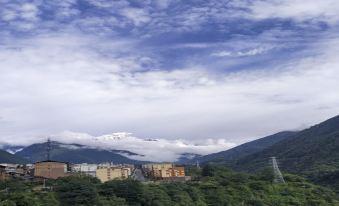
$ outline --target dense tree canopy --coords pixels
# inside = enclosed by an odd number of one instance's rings
[[[53,191],[43,191],[36,189],[41,187],[40,183],[25,183],[21,181],[13,181],[1,182],[0,187],[2,191],[0,194],[0,206],[66,206],[70,205],[75,206],[234,206],[244,205],[253,206],[273,206],[298,205],[317,206],[338,205],[338,195],[329,189],[308,183],[304,178],[298,176],[285,174],[286,184],[272,184],[272,174],[270,170],[264,170],[254,174],[242,173],[234,172],[222,166],[211,165],[207,165],[200,170],[189,168],[188,173],[193,176],[193,180],[185,183],[143,183],[133,180],[115,180],[104,183],[100,183],[97,178],[87,177],[68,177],[59,179],[55,181],[49,181],[48,185],[52,186]],[[4,189],[8,188],[7,193]]]

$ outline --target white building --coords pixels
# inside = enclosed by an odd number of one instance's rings
[[[81,164],[74,164],[72,168],[73,172],[78,172],[95,177],[96,177],[96,171],[98,167],[98,165],[96,164],[90,164],[85,163]]]

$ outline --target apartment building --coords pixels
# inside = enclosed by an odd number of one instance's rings
[[[185,168],[183,167],[172,167],[174,168],[170,168],[170,171],[171,177],[185,177]]]
[[[131,168],[127,167],[98,167],[96,171],[96,176],[101,182],[105,182],[116,179],[127,179],[131,174]]]
[[[50,179],[56,179],[60,177],[64,177],[69,175],[67,172],[67,167],[68,169],[67,163],[55,161],[43,161],[39,162],[36,162],[35,164],[34,173],[34,177],[40,177]]]
[[[156,163],[152,164],[146,164],[142,166],[144,173],[148,176],[154,178],[162,178],[181,177],[185,177],[185,168],[183,167],[178,167],[173,164],[169,163]]]
[[[7,172],[6,171],[6,167],[1,165],[0,166],[0,179],[1,181],[5,181],[5,180],[9,179],[9,176]]]
[[[98,167],[98,164],[90,164],[85,163],[81,164],[74,164],[72,167],[72,171],[78,173],[80,173],[94,177],[96,177],[96,171]]]

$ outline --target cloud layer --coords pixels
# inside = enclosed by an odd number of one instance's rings
[[[161,162],[176,161],[185,154],[204,155],[225,150],[234,146],[234,144],[228,143],[221,139],[190,140],[179,140],[157,139],[145,139],[136,137],[128,133],[116,133],[95,137],[87,134],[70,132],[64,132],[50,136],[55,140],[64,143],[72,144],[76,143],[94,148],[113,150],[111,149],[130,151],[139,155],[126,156],[133,159],[148,161],[157,161]],[[123,153],[121,154],[125,155],[127,154]]]
[[[282,130],[300,129],[339,114],[339,98],[337,94],[339,73],[339,62],[337,58],[339,39],[337,33],[339,16],[334,12],[339,4],[331,0],[310,2],[306,4],[296,0],[282,1],[180,1],[151,0],[147,1],[91,1],[64,0],[56,2],[37,0],[24,3],[15,1],[2,1],[0,8],[0,114],[0,132],[1,142],[24,144],[36,142],[47,136],[65,131],[79,131],[93,137],[118,131],[132,132],[137,137],[161,139],[170,151],[169,158],[176,158],[184,149],[179,149],[177,140],[188,141],[187,152],[202,150],[201,154],[218,151],[226,146],[237,144]],[[215,143],[207,144],[206,149],[191,146],[202,139],[215,139]],[[129,142],[117,146],[124,148]],[[77,137],[69,136],[70,141]]]

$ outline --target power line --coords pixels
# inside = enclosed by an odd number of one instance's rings
[[[196,162],[196,168],[199,169],[200,169],[200,164],[198,159]]]

